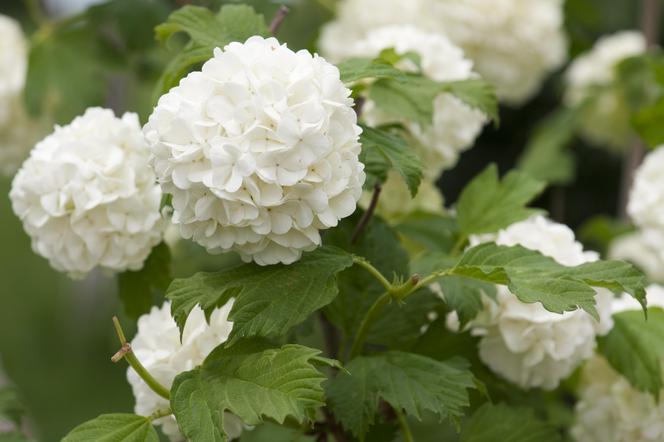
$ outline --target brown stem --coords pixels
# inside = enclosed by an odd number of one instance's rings
[[[270,33],[274,35],[276,33],[290,11],[289,8],[284,5],[281,5],[275,14],[271,22],[269,27]]]
[[[618,209],[619,215],[622,220],[627,220],[626,208],[628,201],[629,192],[632,185],[635,171],[641,162],[645,154],[646,149],[642,141],[635,137],[626,156],[624,158]],[[661,0],[642,0],[641,5],[641,29],[645,37],[646,41],[648,47],[656,46],[659,40],[660,32]]]
[[[346,442],[348,440],[344,431],[340,424],[336,421],[333,415],[328,408],[324,408],[323,410],[328,429],[334,437],[337,442]]]
[[[374,189],[370,204],[357,225],[353,233],[351,240],[351,244],[355,244],[359,238],[361,234],[368,224],[372,217],[378,203],[378,202],[382,188],[380,183],[375,183]]]

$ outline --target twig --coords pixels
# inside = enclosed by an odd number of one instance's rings
[[[274,35],[276,33],[290,11],[289,8],[284,5],[281,5],[275,14],[271,22],[269,27],[270,33]]]
[[[376,208],[380,195],[382,188],[380,183],[376,183],[370,204],[357,225],[353,233],[351,240],[351,244],[355,244],[371,219]]]
[[[170,394],[169,390],[156,380],[140,362],[132,351],[130,343],[127,341],[118,318],[114,316],[113,319],[114,326],[122,347],[111,359],[115,363],[124,358],[127,362],[141,378],[155,393],[164,398],[170,400]]]
[[[626,208],[628,202],[629,192],[632,185],[635,171],[641,162],[645,154],[646,149],[642,141],[635,137],[631,144],[630,149],[624,160],[621,183],[618,212],[621,219],[626,221],[627,217]],[[661,0],[642,0],[641,5],[641,29],[646,39],[647,46],[652,47],[658,45],[660,30],[661,4]]]

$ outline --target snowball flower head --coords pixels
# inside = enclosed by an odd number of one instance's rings
[[[638,168],[635,173],[633,185],[629,197],[627,212],[635,224],[641,228],[656,231],[664,235],[664,175],[662,171],[664,167],[664,146],[660,146],[659,148],[647,154],[643,162]]]
[[[497,286],[497,301],[485,299],[485,309],[469,325],[473,334],[481,337],[479,348],[480,359],[496,373],[524,388],[540,387],[546,389],[556,388],[561,380],[569,376],[578,365],[593,354],[596,336],[607,332],[611,325],[611,303],[612,295],[608,290],[598,289],[596,294],[597,310],[602,320],[598,322],[582,309],[561,314],[549,312],[539,303],[523,303],[504,286]],[[566,226],[552,222],[541,216],[536,216],[527,220],[516,223],[494,235],[471,239],[474,244],[491,240],[500,245],[510,246],[520,245],[548,256],[565,266],[573,266],[599,259],[596,253],[584,251],[581,244],[575,240],[573,232]],[[455,318],[449,317],[447,323],[453,323]]]
[[[652,394],[634,389],[629,381],[615,371],[603,357],[595,356],[587,362],[582,371],[579,393],[579,400],[575,406],[576,421],[571,433],[575,440],[582,442],[651,442],[664,440],[664,401],[657,403]],[[647,300],[649,306],[664,307],[664,286],[652,285],[647,288]],[[630,310],[641,310],[639,303],[630,296],[625,295],[613,302],[614,313]],[[660,398],[664,393],[664,388],[660,393]]]
[[[467,105],[450,93],[442,93],[436,97],[433,103],[434,110],[432,125],[425,127],[411,121],[401,121],[415,137],[414,145],[425,166],[425,173],[432,181],[439,177],[442,171],[455,165],[461,152],[472,146],[487,119],[483,113]],[[436,81],[451,81],[464,80],[478,77],[472,70],[473,62],[464,57],[463,51],[439,34],[425,32],[411,26],[386,26],[370,31],[364,40],[357,42],[353,51],[356,56],[377,57],[383,49],[393,48],[397,54],[415,53],[419,55],[423,74]],[[372,126],[396,122],[377,110],[373,102],[368,101],[363,108],[363,117]],[[400,67],[407,70],[415,68],[412,62],[403,59]]]
[[[363,38],[366,32],[381,26],[399,24],[409,24],[428,31],[442,33],[463,49],[468,57],[475,62],[475,68],[488,81],[496,86],[498,96],[507,104],[520,104],[536,93],[547,74],[561,65],[566,59],[566,39],[563,26],[563,0],[410,0],[406,2],[395,0],[345,0],[340,3],[337,19],[324,27],[321,35],[320,46],[324,55],[336,60],[347,58],[355,40]]]
[[[614,239],[609,248],[608,254],[609,258],[629,261],[639,267],[648,277],[651,281],[660,282],[664,282],[664,232],[660,233],[659,231],[651,229],[646,229],[622,235]]]
[[[14,211],[22,221],[25,230],[31,238],[33,250],[47,259],[55,269],[69,273],[72,277],[80,277],[98,266],[104,269],[117,272],[140,269],[153,246],[160,241],[162,224],[159,209],[162,195],[154,174],[148,166],[149,151],[142,135],[137,115],[129,113],[118,119],[111,110],[91,108],[67,126],[57,127],[53,133],[37,144],[13,180],[10,196]]]
[[[0,125],[5,124],[15,102],[15,98],[20,95],[24,87],[27,68],[27,43],[19,23],[10,17],[0,14],[0,53]]]
[[[613,84],[616,77],[616,68],[624,59],[644,53],[646,49],[645,37],[638,31],[623,31],[600,38],[590,51],[576,58],[566,73],[566,83],[565,100],[567,104],[573,106],[578,105],[588,99],[592,100],[583,113],[582,126],[582,134],[590,141],[598,145],[620,151],[626,147],[632,134],[629,122],[629,111],[621,90]]]
[[[170,313],[170,302],[165,302],[161,308],[153,307],[150,312],[139,318],[137,334],[131,343],[132,351],[145,367],[163,386],[170,388],[176,376],[183,372],[191,370],[200,365],[212,350],[227,340],[233,326],[228,317],[233,304],[232,300],[223,306],[212,311],[208,325],[204,313],[198,305],[193,309],[187,319],[181,339],[177,325]],[[155,394],[130,366],[127,372],[127,377],[136,400],[135,413],[139,415],[148,416],[156,411],[170,407],[169,401]],[[180,432],[174,417],[168,416],[154,421],[173,442],[185,442],[185,438]],[[239,437],[244,425],[236,415],[226,412],[224,416],[224,429],[230,440]]]
[[[360,132],[349,91],[340,81],[338,69],[323,59],[306,51],[293,52],[273,38],[251,37],[244,43],[232,43],[214,52],[214,57],[206,62],[201,71],[191,73],[160,100],[144,130],[153,153],[152,162],[163,190],[173,196],[173,223],[179,225],[183,237],[191,238],[212,252],[235,251],[246,261],[254,260],[257,264],[291,263],[299,259],[303,251],[313,250],[321,244],[320,230],[336,226],[339,220],[352,214],[360,197],[365,176],[362,163],[358,161]]]

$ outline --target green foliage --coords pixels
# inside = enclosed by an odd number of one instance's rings
[[[158,442],[159,438],[149,418],[139,416],[131,414],[104,414],[94,419],[84,423],[74,429],[62,439],[62,442],[87,442],[91,441],[102,442]]]
[[[518,162],[518,168],[536,179],[553,184],[568,184],[574,179],[575,169],[575,159],[571,152],[566,149],[573,139],[578,125],[578,110],[564,108],[553,113],[540,123],[535,130]]]
[[[498,115],[498,109],[497,100],[493,88],[483,80],[477,79],[448,82],[437,82],[415,74],[407,74],[406,79],[398,79],[384,78],[375,82],[369,89],[369,96],[383,112],[396,118],[403,118],[417,123],[424,127],[431,125],[433,117],[433,101],[439,94],[447,92],[452,94],[470,106],[476,108],[485,113],[488,117],[497,121]]]
[[[269,337],[283,335],[292,327],[302,322],[312,313],[330,303],[337,294],[336,274],[353,264],[353,257],[339,248],[324,247],[306,254],[294,264],[263,266],[252,263],[213,273],[198,273],[188,278],[174,280],[168,288],[166,296],[172,303],[172,313],[182,333],[189,313],[196,305],[200,305],[208,317],[214,309],[227,303],[232,298],[236,298],[229,316],[234,325],[230,338],[231,343],[240,337],[261,336]]]
[[[474,319],[484,306],[483,299],[483,295],[494,298],[496,294],[496,286],[482,281],[471,280],[461,277],[448,277],[440,280],[439,283],[446,302],[449,308],[457,312],[460,325],[463,328],[470,320]]]
[[[149,312],[151,307],[160,303],[164,292],[171,281],[170,263],[171,259],[169,247],[162,242],[153,249],[144,264],[143,269],[136,271],[126,271],[118,276],[118,294],[123,303],[126,314],[131,318],[136,319],[142,315]]]
[[[230,348],[219,347],[207,357],[202,366],[177,376],[171,389],[171,406],[182,432],[188,439],[201,442],[226,440],[223,428],[223,411],[231,411],[246,424],[255,425],[268,418],[282,424],[289,416],[301,422],[311,419],[314,408],[324,404],[324,392],[321,384],[327,378],[316,367],[322,365],[335,366],[336,362],[319,356],[320,351],[302,346],[289,344],[275,349],[264,340],[251,339],[239,342]]]
[[[156,27],[155,31],[157,39],[164,42],[170,39],[174,34],[183,33],[187,34],[190,40],[179,53],[173,58],[164,71],[159,81],[155,92],[157,97],[174,87],[183,76],[204,61],[213,57],[213,50],[217,47],[222,48],[232,41],[243,41],[254,35],[260,35],[267,36],[269,32],[263,16],[255,13],[252,7],[244,5],[224,5],[216,15],[206,8],[188,5],[177,10],[171,14],[166,22]]]
[[[383,182],[387,179],[387,173],[392,169],[396,170],[404,179],[413,197],[416,195],[423,175],[423,164],[417,155],[409,147],[403,138],[391,132],[362,125],[362,132],[360,139],[363,148],[359,160],[365,164],[365,172],[376,180]]]
[[[435,251],[450,252],[454,246],[455,236],[457,232],[456,220],[450,216],[444,215],[421,212],[414,212],[401,219],[394,229],[414,245],[424,250],[431,251]]]
[[[477,410],[469,420],[464,425],[459,438],[460,442],[562,442],[562,439],[554,427],[538,419],[531,409],[510,407],[503,404],[494,405],[486,404]]]
[[[8,432],[6,433],[0,433],[0,442],[32,442],[33,440],[22,434],[17,432]]]
[[[541,193],[545,186],[542,182],[536,180],[523,173],[516,171],[511,171],[500,181],[498,177],[497,167],[493,163],[472,180],[464,189],[459,198],[457,205],[457,220],[459,231],[464,235],[487,233],[492,233],[540,212],[542,210],[525,208],[528,203]]]
[[[382,78],[401,79],[407,78],[404,72],[396,68],[390,63],[381,58],[372,59],[370,58],[351,58],[336,65],[340,72],[341,81],[345,83],[349,83],[368,78],[380,79]]]
[[[337,418],[348,431],[361,438],[374,423],[380,400],[384,400],[397,410],[404,410],[408,415],[420,419],[425,409],[436,413],[442,418],[458,418],[469,404],[467,389],[474,388],[473,375],[464,367],[460,367],[458,363],[442,362],[416,354],[392,351],[370,356],[362,356],[352,360],[347,366],[349,373],[340,374],[327,384],[326,389],[330,404]]]
[[[105,99],[108,74],[106,67],[110,61],[97,46],[94,34],[88,25],[72,26],[53,30],[49,32],[45,30],[33,40],[30,50],[25,92],[25,96],[29,111],[33,114],[40,114],[45,111],[52,112],[57,123],[68,123],[90,106],[102,105]]]
[[[664,311],[659,308],[649,308],[647,321],[639,311],[627,311],[614,314],[614,326],[607,336],[598,338],[599,350],[607,359],[613,368],[621,374],[637,389],[649,392],[658,398],[663,385],[661,367],[661,361],[664,356]]]
[[[607,288],[614,291],[629,293],[645,306],[645,276],[632,265],[621,261],[599,261],[586,263],[573,267],[563,266],[551,258],[520,246],[500,246],[493,243],[485,243],[467,250],[455,266],[445,271],[444,275],[456,275],[507,286],[520,300],[527,303],[540,302],[547,310],[557,313],[575,310],[580,307],[597,318],[593,286]]]
[[[634,227],[623,222],[604,215],[601,215],[588,219],[579,229],[577,235],[578,239],[589,249],[598,251],[604,255],[607,251],[612,241],[622,235],[633,231]]]

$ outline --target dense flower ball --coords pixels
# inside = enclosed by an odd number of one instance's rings
[[[197,305],[191,312],[186,322],[181,341],[179,330],[170,313],[170,302],[165,302],[161,308],[155,307],[149,313],[139,317],[137,334],[131,343],[132,349],[138,359],[153,376],[163,385],[170,388],[176,376],[183,372],[191,370],[202,363],[209,353],[219,345],[226,341],[234,324],[227,319],[232,307],[232,301],[214,310],[211,315],[208,323],[205,318],[205,314]],[[138,415],[148,416],[154,412],[169,407],[169,401],[154,393],[130,366],[127,372],[127,376],[136,400],[135,411]],[[174,417],[168,416],[154,421],[173,442],[184,442],[185,438],[180,432]],[[226,412],[224,416],[224,429],[230,439],[238,438],[244,425],[236,415]]]
[[[596,294],[597,310],[602,320],[598,322],[582,309],[561,314],[549,312],[539,303],[523,303],[504,286],[497,286],[497,301],[485,299],[485,310],[469,324],[473,334],[481,337],[479,348],[480,359],[496,373],[524,388],[540,387],[546,389],[556,388],[561,380],[569,376],[578,365],[593,354],[596,336],[607,332],[611,325],[611,300],[613,295],[608,290],[598,289]],[[482,241],[492,240],[501,245],[512,246],[517,244],[552,258],[562,265],[573,266],[599,259],[596,253],[584,251],[581,244],[575,240],[573,232],[566,226],[552,222],[539,215],[527,220],[516,223],[492,236],[482,237]],[[473,243],[481,242],[479,238],[474,238]],[[453,325],[454,321],[452,317],[447,320]]]
[[[406,2],[393,0],[345,0],[340,4],[337,19],[324,27],[321,35],[320,46],[323,53],[335,61],[347,57],[354,41],[362,38],[366,32],[381,26],[397,24],[409,24],[428,31],[443,33],[453,42],[461,47],[469,58],[475,62],[475,67],[482,76],[497,87],[497,93],[504,102],[512,104],[521,103],[537,92],[545,76],[564,62],[566,58],[566,39],[563,28],[563,0],[410,0]]]
[[[589,141],[600,146],[618,150],[626,148],[632,135],[630,126],[629,111],[621,89],[614,84],[617,65],[625,59],[643,53],[646,49],[646,43],[642,34],[634,31],[625,31],[600,38],[591,51],[576,58],[566,73],[566,83],[565,100],[568,105],[574,106],[590,100],[582,115],[582,133]]]
[[[663,146],[647,154],[643,162],[638,168],[635,173],[633,185],[630,192],[627,210],[629,215],[636,225],[643,229],[647,229],[659,232],[664,236],[664,175],[662,171],[664,167],[664,146]]]
[[[657,282],[664,282],[664,234],[652,229],[633,232],[615,238],[610,245],[608,253],[609,258],[629,261],[636,265],[648,276],[649,280]]]
[[[244,43],[231,43],[222,50],[216,49],[213,58],[206,62],[201,71],[190,74],[160,100],[144,131],[153,152],[152,163],[164,191],[173,195],[173,220],[185,238],[192,238],[212,252],[235,250],[245,261],[254,260],[257,264],[291,263],[299,259],[303,251],[313,250],[321,244],[320,230],[336,226],[339,220],[352,214],[360,197],[365,176],[362,163],[358,161],[360,132],[349,91],[340,81],[338,69],[323,59],[306,51],[293,52],[273,38],[252,37]]]
[[[425,165],[425,174],[431,179],[437,179],[443,170],[453,167],[457,162],[460,152],[472,146],[487,119],[483,113],[470,107],[449,93],[442,93],[435,98],[433,120],[430,126],[422,127],[417,123],[410,121],[401,121],[415,137],[413,144]],[[393,48],[397,54],[416,53],[419,57],[423,74],[436,81],[449,81],[464,80],[477,77],[472,68],[472,62],[464,57],[463,51],[440,34],[424,32],[412,26],[386,26],[370,31],[364,39],[356,43],[353,53],[358,56],[377,57],[383,49]],[[363,109],[363,118],[372,126],[396,122],[375,108],[374,103],[368,100]],[[406,70],[416,68],[411,61],[403,59],[400,67]]]
[[[24,228],[31,238],[33,250],[47,259],[55,269],[69,273],[72,277],[80,277],[97,266],[112,271],[137,270],[141,268],[152,247],[160,241],[162,224],[159,210],[162,193],[148,164],[149,151],[143,138],[137,115],[129,113],[117,119],[111,110],[91,108],[67,126],[55,128],[55,132],[37,144],[13,180],[10,196],[14,211],[22,221]]]
[[[664,440],[664,402],[657,403],[652,394],[634,389],[629,381],[615,371],[603,357],[595,356],[586,363],[582,371],[579,391],[580,396],[575,408],[576,421],[571,431],[573,438],[580,442],[652,442]],[[647,288],[648,306],[664,307],[664,287],[652,285]],[[629,310],[640,310],[641,306],[631,297],[625,295],[614,302],[614,312]],[[664,388],[659,395],[664,394]]]
[[[10,116],[10,112],[15,103],[16,98],[21,94],[24,86],[27,68],[27,49],[28,45],[20,26],[15,20],[7,16],[0,14],[0,56],[0,126],[4,124]]]

